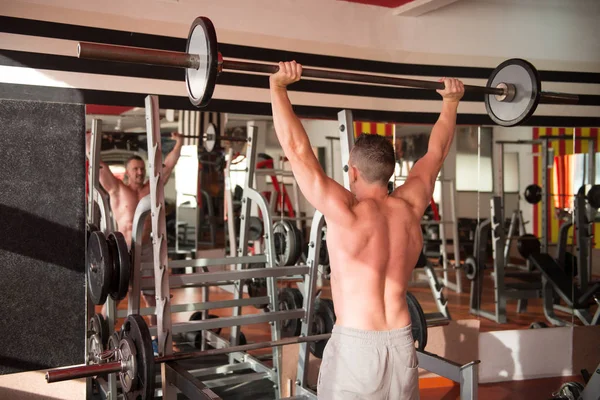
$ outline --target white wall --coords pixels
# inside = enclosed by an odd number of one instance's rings
[[[4,2],[2,11],[5,15],[180,37],[186,37],[193,18],[200,14],[210,17],[215,24],[219,40],[224,42],[362,59],[423,64],[494,67],[507,58],[525,57],[540,69],[600,72],[600,44],[592,38],[600,36],[598,1],[582,0],[569,2],[530,0],[526,2],[491,0],[461,0],[451,5],[420,17],[401,17],[393,15],[390,9],[332,0],[303,0],[301,8],[292,0],[219,1],[199,0],[144,0],[89,2],[74,0],[12,0]],[[186,96],[185,85],[178,82],[42,70],[32,73],[24,73],[17,67],[0,67],[0,81],[5,82],[111,90],[121,90],[144,93],[152,86],[153,93]],[[292,101],[296,104],[395,111],[437,112],[440,102],[373,98],[305,93],[292,93]],[[75,56],[77,43],[70,41],[1,33],[0,48]],[[217,85],[213,98],[269,102],[268,90]],[[541,105],[537,115],[598,115],[600,107]],[[545,90],[600,94],[600,85],[548,82],[543,85]],[[462,112],[485,114],[485,108],[482,103],[464,103]],[[485,85],[486,79],[465,79],[465,83]]]

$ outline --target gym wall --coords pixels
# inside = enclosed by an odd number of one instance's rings
[[[77,40],[84,40],[183,51],[192,16],[200,14],[209,16],[215,24],[223,56],[232,58],[239,57],[274,62],[284,59],[295,59],[314,66],[341,68],[379,73],[394,72],[432,80],[444,76],[455,76],[470,84],[484,85],[492,69],[507,58],[524,57],[540,68],[545,90],[591,94],[597,96],[585,99],[590,105],[571,106],[541,105],[529,124],[533,126],[600,126],[600,78],[597,45],[584,38],[600,34],[596,21],[581,6],[545,8],[538,13],[525,6],[492,1],[482,3],[464,0],[417,18],[395,16],[387,9],[337,1],[325,2],[310,0],[304,3],[300,14],[293,2],[243,2],[231,8],[220,2],[181,1],[176,3],[160,1],[122,3],[112,0],[98,4],[65,0],[60,3],[38,0],[34,8],[24,1],[12,1],[6,5],[0,26],[0,48],[4,49],[0,63],[0,80],[7,84],[0,91],[24,94],[24,84],[38,96],[71,96],[77,87],[87,102],[141,106],[148,91],[161,95],[161,107],[192,109],[186,97],[183,71],[170,68],[146,67],[75,59]],[[363,85],[304,81],[295,85],[290,97],[303,117],[334,118],[340,108],[353,108],[356,120],[408,123],[433,123],[439,112],[439,97],[435,92],[400,88],[379,88]],[[266,78],[227,72],[221,75],[212,102],[206,110],[263,115],[271,114]],[[481,98],[469,94],[461,106],[459,124],[491,124]],[[259,11],[258,3],[269,6],[270,12]],[[507,13],[510,17],[511,30],[505,29]],[[48,87],[64,89],[49,92]]]

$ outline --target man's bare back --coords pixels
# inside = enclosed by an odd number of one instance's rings
[[[420,219],[406,202],[400,198],[388,197],[381,200],[368,199],[355,204],[352,209],[355,219],[348,225],[339,226],[334,222],[327,221],[327,238],[331,270],[331,288],[336,314],[337,324],[352,328],[372,330],[390,330],[404,327],[411,323],[406,302],[407,283],[422,249],[422,238]]]
[[[411,322],[406,300],[406,291],[410,275],[422,250],[422,237],[420,221],[433,194],[436,178],[448,153],[454,135],[458,103],[464,92],[463,84],[455,79],[444,79],[444,89],[437,92],[443,96],[442,111],[431,133],[427,154],[415,163],[403,185],[388,196],[387,185],[393,173],[396,160],[394,149],[389,139],[376,135],[360,135],[352,148],[348,165],[349,190],[327,176],[315,156],[306,132],[294,112],[287,94],[287,86],[301,79],[302,67],[295,62],[279,63],[279,71],[269,77],[275,131],[301,190],[308,202],[323,214],[327,223],[327,244],[331,267],[331,286],[336,316],[336,322],[323,354],[319,375],[317,392],[320,400],[359,398],[378,399],[419,399],[418,363],[411,331]]]

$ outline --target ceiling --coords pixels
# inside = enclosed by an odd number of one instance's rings
[[[392,8],[396,8],[404,5],[415,0],[339,0],[344,1],[363,4],[383,7]]]

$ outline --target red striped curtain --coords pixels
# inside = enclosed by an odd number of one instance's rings
[[[355,138],[359,137],[363,133],[373,134],[377,134],[383,136],[392,138],[394,133],[394,123],[382,123],[364,122],[360,122],[354,121],[354,132]]]
[[[547,192],[555,195],[551,200],[551,207],[547,210],[548,226],[548,239],[550,243],[557,243],[559,230],[563,222],[555,216],[555,208],[571,208],[573,197],[573,169],[575,158],[572,154],[587,154],[591,142],[585,141],[563,141],[549,141],[548,148],[553,150],[554,159],[553,164],[553,175],[549,177]],[[535,139],[547,136],[573,136],[573,128],[534,127],[533,132],[533,138]],[[533,169],[534,175],[533,183],[541,185],[542,168],[541,145],[533,145]],[[600,152],[599,134],[600,128],[575,128],[575,137],[592,137],[597,139],[595,143],[595,152]],[[542,211],[541,204],[533,205],[533,234],[539,236],[542,231],[541,227]],[[600,224],[595,224],[595,236],[600,238]],[[600,241],[595,241],[594,248],[600,248]]]

